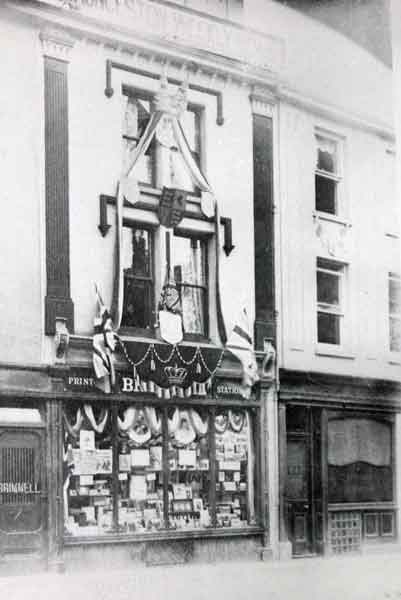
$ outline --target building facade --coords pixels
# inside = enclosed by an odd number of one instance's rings
[[[273,558],[295,555],[346,552],[397,541],[399,427],[400,301],[399,232],[393,185],[394,143],[391,117],[391,70],[349,40],[289,8],[270,2],[197,2],[9,0],[1,8],[4,92],[1,97],[3,200],[9,225],[2,240],[4,339],[0,352],[0,545],[3,562],[17,553],[35,557],[53,568],[83,568],[92,565],[160,564],[170,562]],[[259,374],[248,368],[253,343]],[[118,339],[107,329],[109,310]]]

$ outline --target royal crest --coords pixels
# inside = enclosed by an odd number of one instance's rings
[[[168,228],[174,228],[180,223],[184,215],[186,205],[187,195],[186,191],[174,188],[170,188],[164,187],[162,193],[160,200],[158,213],[160,224]]]

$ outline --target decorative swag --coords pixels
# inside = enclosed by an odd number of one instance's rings
[[[122,174],[117,187],[115,242],[114,275],[113,296],[111,310],[114,326],[118,330],[121,324],[123,301],[123,285],[124,281],[122,265],[122,235],[124,198],[134,206],[139,199],[139,193],[135,192],[136,182],[134,175],[135,168],[141,158],[146,152],[155,135],[159,139],[169,138],[171,145],[175,145],[182,156],[184,163],[193,182],[201,191],[201,210],[209,219],[214,217],[216,240],[216,299],[218,328],[221,341],[224,345],[227,339],[221,307],[219,284],[219,221],[218,206],[209,183],[200,170],[193,157],[190,148],[179,120],[180,115],[186,106],[186,90],[184,86],[180,88],[174,97],[170,96],[167,87],[167,80],[164,76],[161,81],[160,89],[155,99],[155,110],[152,114],[143,134],[139,140],[128,166]]]
[[[130,342],[120,342],[126,359],[133,368],[134,376],[138,378],[139,383],[149,381],[161,388],[170,388],[172,393],[176,392],[178,396],[183,395],[180,390],[186,390],[186,397],[192,393],[193,383],[210,385],[212,377],[220,365],[223,356],[224,350],[217,348],[205,348],[176,345],[172,347],[162,343]],[[194,386],[199,392],[204,387]]]

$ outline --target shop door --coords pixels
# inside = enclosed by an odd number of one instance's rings
[[[13,430],[0,430],[0,554],[13,553],[33,553],[40,554],[43,549],[43,527],[44,519],[42,497],[42,441],[40,431]]]
[[[323,517],[321,463],[320,411],[306,407],[296,407],[301,411],[302,419],[297,419],[298,429],[292,426],[295,420],[291,416],[288,420],[291,429],[287,432],[287,478],[285,492],[285,498],[287,513],[288,535],[292,544],[293,554],[297,556],[317,554],[323,552],[323,533],[322,529]],[[295,409],[290,407],[289,411]]]

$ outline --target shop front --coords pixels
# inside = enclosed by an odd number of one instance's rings
[[[95,565],[105,559],[121,565],[135,561],[156,564],[219,560],[241,558],[258,559],[266,533],[260,506],[262,483],[260,459],[260,401],[256,394],[245,400],[241,394],[240,380],[216,377],[210,388],[196,384],[186,391],[179,387],[163,389],[151,382],[139,385],[130,372],[117,372],[116,392],[106,395],[97,389],[92,371],[70,367],[64,378],[64,399],[60,401],[62,420],[63,479],[62,483],[63,513],[63,534],[60,540],[60,555],[66,568],[79,565],[82,557]]]
[[[391,386],[374,385],[376,396],[372,392],[372,384],[351,383],[343,381],[341,391],[332,387],[330,395],[326,387],[324,394],[314,389],[305,394],[307,386],[294,391],[284,384],[279,410],[280,418],[280,447],[283,460],[281,464],[281,521],[282,541],[288,536],[293,556],[368,552],[381,545],[397,543],[396,441],[396,407],[392,402]],[[355,386],[352,400],[349,394],[350,386]]]

